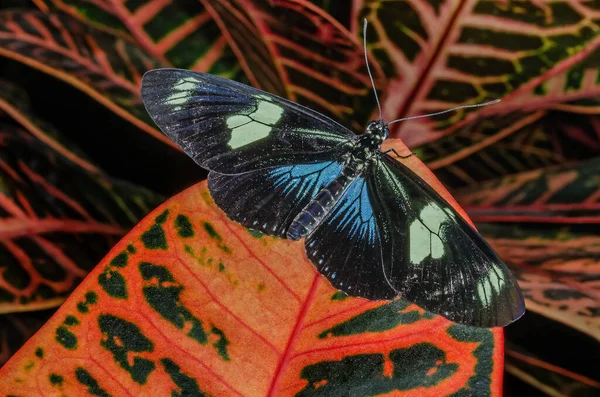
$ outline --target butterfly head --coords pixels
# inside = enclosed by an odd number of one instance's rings
[[[374,120],[367,125],[366,134],[372,138],[372,139],[377,140],[379,144],[389,137],[389,129],[386,124],[385,124],[380,120]]]

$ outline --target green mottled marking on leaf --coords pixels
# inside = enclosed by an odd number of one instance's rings
[[[98,297],[97,293],[92,291],[85,293],[85,301],[83,302],[78,302],[77,306],[77,310],[82,313],[84,314],[89,312],[89,309],[88,305],[91,305],[97,303]]]
[[[223,331],[214,326],[213,325],[211,332],[219,337],[217,341],[212,344],[216,349],[219,355],[226,361],[230,361],[230,357],[228,355],[227,347],[230,342],[226,337]]]
[[[33,368],[33,367],[35,364],[35,362],[31,360],[31,361],[28,362],[24,367],[25,370],[28,371]]]
[[[64,381],[64,377],[60,375],[53,373],[49,375],[49,380],[52,385],[55,385],[62,386],[62,385]]]
[[[204,247],[200,250],[200,254],[196,254],[192,247],[186,244],[185,243],[184,248],[185,252],[189,254],[199,265],[211,267],[214,262],[213,258],[207,256],[208,251],[206,247]],[[218,270],[222,273],[225,269],[225,265],[219,259]]]
[[[398,379],[401,383],[395,387],[401,390],[406,390],[424,386],[429,387],[434,386],[453,375],[458,369],[459,365],[456,363],[446,363],[446,354],[443,350],[432,344],[428,343],[419,343],[410,347],[391,351],[389,356],[391,360],[395,365],[392,377]],[[415,361],[414,357],[420,357]]]
[[[220,235],[219,235],[211,224],[207,222],[204,222],[203,225],[204,228],[211,238],[216,240],[220,242],[222,239]]]
[[[253,237],[261,239],[264,235],[262,232],[252,229],[247,229],[249,234]]]
[[[193,378],[182,373],[180,367],[173,361],[167,358],[160,359],[160,361],[164,368],[171,378],[174,383],[178,386],[179,390],[177,391],[173,391],[171,395],[173,397],[203,397],[208,396],[200,390],[196,380]]]
[[[472,44],[486,45],[511,51],[518,51],[537,50],[543,46],[542,39],[536,36],[531,36],[526,34],[491,30],[474,27],[466,27],[462,29],[458,42]]]
[[[131,254],[135,254],[136,253],[136,249],[133,244],[129,244],[127,247],[127,251]]]
[[[400,299],[367,311],[356,316],[320,333],[318,336],[320,338],[344,336],[360,334],[367,332],[383,332],[392,329],[401,324],[411,324],[430,316],[422,316],[416,309],[405,312],[403,311],[411,304],[404,300]]]
[[[178,235],[183,238],[189,238],[194,236],[195,234],[193,227],[188,217],[180,214],[176,217],[175,221],[175,225],[178,231]]]
[[[187,335],[202,344],[206,344],[208,339],[207,335],[202,326],[202,322],[198,319],[184,306],[180,300],[180,295],[184,288],[176,281],[171,273],[165,266],[157,265],[147,262],[140,262],[139,269],[143,279],[151,282],[147,285],[144,285],[143,292],[147,302],[155,311],[179,329],[186,327],[186,323],[191,323],[191,327]]]
[[[116,257],[111,260],[110,265],[115,267],[122,268],[126,267],[128,262],[128,253],[124,251],[115,256]]]
[[[451,337],[461,342],[479,342],[478,347],[474,350],[473,354],[477,359],[473,374],[467,382],[467,386],[455,393],[450,397],[465,397],[474,395],[481,396],[491,396],[491,377],[494,365],[493,359],[494,349],[494,339],[491,330],[484,328],[477,328],[457,324],[449,327],[446,331]]]
[[[168,209],[154,219],[157,224],[161,224],[166,222],[168,216],[170,211]]]
[[[218,247],[222,250],[227,253],[231,253],[231,249],[225,245],[221,243],[223,238],[219,235],[211,224],[207,222],[204,222],[203,225],[204,228],[211,238],[218,242]]]
[[[302,369],[300,376],[308,381],[308,385],[295,396],[342,396],[387,394],[397,390],[409,390],[424,387],[433,387],[454,374],[458,368],[457,363],[446,363],[446,355],[444,351],[429,343],[421,343],[405,348],[391,351],[389,355],[393,368],[391,377],[384,374],[385,357],[381,354],[366,354],[350,356],[338,361],[324,361],[316,364],[312,364]]]
[[[70,326],[79,325],[80,323],[78,319],[74,316],[72,315],[68,315],[65,319],[63,323],[68,326]]]
[[[94,378],[92,376],[89,372],[82,367],[78,367],[75,371],[77,381],[87,387],[87,392],[92,395],[102,397],[111,397],[111,395],[99,386],[98,381]]]
[[[149,375],[155,368],[155,362],[131,353],[150,352],[154,350],[153,343],[141,331],[139,327],[135,324],[126,320],[113,315],[103,314],[98,317],[98,323],[102,336],[100,343],[104,348],[112,353],[113,357],[120,367],[127,371],[135,382],[141,384],[145,384]]]
[[[59,326],[56,330],[56,334],[55,338],[57,342],[58,342],[64,347],[68,349],[73,350],[77,348],[77,337],[70,331],[64,326]]]
[[[174,281],[173,276],[167,268],[163,266],[157,265],[147,262],[140,262],[139,267],[140,272],[144,280],[150,280],[154,278],[158,279],[159,284],[165,282],[170,282]]]
[[[38,347],[35,351],[35,355],[40,358],[43,358],[44,356],[44,350],[42,348]]]
[[[333,301],[344,300],[348,298],[348,295],[341,291],[337,291],[331,296],[331,300]]]
[[[575,290],[551,289],[547,289],[543,291],[543,296],[549,300],[558,301],[576,300],[579,299],[586,298],[588,295],[581,292]]]
[[[141,239],[144,245],[148,249],[158,249],[167,250],[167,243],[164,231],[162,227],[158,224],[153,224],[150,229],[142,234]]]
[[[96,304],[98,299],[98,296],[96,292],[90,291],[85,294],[86,302],[89,304]]]
[[[102,273],[98,277],[98,282],[100,285],[108,295],[114,298],[121,299],[125,299],[128,297],[127,290],[126,281],[124,277],[118,272],[107,269]]]
[[[71,1],[64,2],[76,8],[79,14],[89,21],[90,25],[95,24],[101,26],[106,26],[123,32],[127,32],[127,28],[123,24],[116,16],[102,8],[92,2]]]
[[[581,67],[574,67],[568,71],[566,80],[563,87],[564,91],[570,91],[579,90],[583,83],[583,79],[585,74],[585,70]]]

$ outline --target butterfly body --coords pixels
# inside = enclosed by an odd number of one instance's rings
[[[215,202],[230,218],[246,227],[274,236],[295,240],[303,239],[308,258],[333,286],[349,295],[375,300],[392,299],[399,295],[426,309],[460,323],[486,327],[503,326],[519,318],[524,312],[523,298],[515,279],[499,256],[474,228],[430,186],[409,168],[379,149],[390,132],[381,120],[369,123],[364,134],[358,136],[326,116],[290,101],[234,81],[207,74],[175,69],[159,69],[145,73],[142,83],[142,97],[147,110],[160,129],[201,166],[209,170],[208,187]]]
[[[343,166],[339,176],[322,189],[317,194],[296,217],[287,230],[286,237],[292,240],[298,240],[310,234],[333,208],[344,192],[354,180],[366,170],[377,156],[381,155],[380,148],[382,143],[389,135],[389,129],[380,121],[372,121],[368,126],[364,135],[348,145],[347,153],[342,156]]]

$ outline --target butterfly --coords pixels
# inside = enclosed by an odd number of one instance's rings
[[[430,311],[458,323],[483,327],[505,326],[522,316],[525,310],[522,294],[513,275],[491,246],[430,186],[409,168],[379,149],[389,134],[389,125],[402,119],[384,124],[376,92],[381,119],[368,123],[365,133],[359,136],[328,117],[296,103],[238,82],[209,74],[177,69],[157,69],[146,72],[142,81],[142,99],[150,116],[163,132],[201,166],[208,170],[208,188],[215,202],[230,218],[248,228],[282,238],[304,241],[307,257],[333,286],[349,295],[376,300],[388,300],[400,296]],[[365,20],[365,61],[370,75],[366,49],[366,24]]]

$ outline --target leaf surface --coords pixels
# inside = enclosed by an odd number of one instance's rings
[[[465,109],[432,119],[424,119],[397,125],[393,135],[402,138],[411,147],[431,141],[455,131],[477,118],[505,114],[516,111],[534,112],[574,101],[598,97],[598,47],[600,43],[600,30],[598,25],[600,10],[595,3],[569,0],[547,2],[470,0],[466,1],[445,0],[432,2],[360,1],[356,17],[367,17],[378,34],[370,36],[371,46],[381,60],[386,76],[393,79],[389,84],[384,105],[387,118],[396,118],[434,112],[458,105],[476,103],[495,98],[503,98],[501,103],[485,109]],[[583,114],[583,109],[571,106],[571,111]]]
[[[4,112],[0,117],[0,248],[0,313],[36,310],[58,306],[91,268],[133,224],[161,201],[161,197],[145,189],[120,181],[109,178],[97,169],[74,145],[70,144],[48,124],[36,118],[28,107],[26,96],[17,88],[3,81],[0,90],[0,109]]]
[[[567,324],[600,340],[600,323],[599,310],[600,292],[596,280],[600,274],[600,238],[597,232],[600,221],[600,158],[595,158],[587,161],[518,174],[487,182],[477,187],[458,191],[457,197],[484,235],[516,273],[530,309]]]
[[[211,73],[234,79],[243,79],[244,75],[234,55],[213,19],[200,2],[164,1],[142,2],[126,2],[111,0],[49,0],[45,3],[48,10],[63,12],[99,29],[120,35],[131,37],[151,55],[165,65]]]
[[[171,141],[154,127],[139,97],[139,87],[143,73],[149,69],[160,67],[161,63],[148,56],[137,44],[126,39],[114,36],[85,25],[76,19],[65,15],[47,14],[37,11],[21,11],[5,10],[0,12],[0,55],[15,60],[42,71],[66,82],[81,90],[108,108],[165,144],[175,146]]]
[[[320,8],[304,0],[285,0],[259,1],[237,0],[226,2],[217,2],[201,0],[218,24],[243,67],[251,83],[263,89],[315,109],[360,132],[364,131],[364,126],[371,116],[375,105],[371,85],[364,62],[362,41],[350,32],[335,19]],[[383,87],[383,76],[377,60],[373,58],[371,65],[377,86]]]
[[[58,393],[77,395],[93,390],[100,395],[203,395],[252,396],[281,395],[366,396],[400,391],[407,396],[472,395],[501,395],[503,330],[475,328],[455,324],[399,299],[388,303],[347,297],[334,290],[305,257],[302,243],[277,239],[252,232],[228,220],[215,206],[203,181],[160,206],[118,243],[42,329],[0,370],[0,389],[31,396]],[[431,173],[414,157],[405,161],[425,178],[432,179]],[[409,151],[398,142],[392,142],[401,153]],[[448,194],[437,182],[435,186],[444,195]]]
[[[505,367],[507,372],[524,382],[536,388],[545,394],[551,396],[586,395],[592,395],[600,389],[600,382],[590,378],[545,361],[534,355],[518,351],[521,349],[507,349]]]

